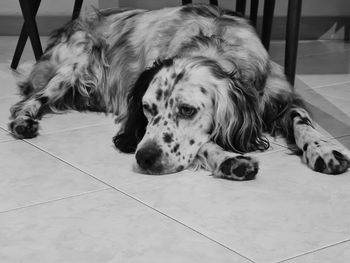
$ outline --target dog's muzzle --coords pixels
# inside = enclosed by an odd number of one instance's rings
[[[141,148],[136,152],[136,160],[138,164],[142,169],[146,171],[158,173],[162,171],[161,159],[162,155],[162,150],[155,142],[151,141],[149,142],[148,142]]]

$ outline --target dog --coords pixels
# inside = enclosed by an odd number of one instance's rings
[[[254,179],[258,171],[258,161],[244,153],[258,150],[263,151],[269,147],[269,142],[263,134],[282,135],[293,149],[302,155],[303,162],[315,171],[330,174],[341,174],[350,167],[350,156],[348,151],[338,149],[329,142],[325,141],[315,128],[301,97],[294,93],[280,66],[272,62],[253,28],[245,19],[219,7],[204,5],[188,5],[152,11],[144,10],[118,9],[97,10],[90,14],[70,22],[53,33],[43,55],[33,68],[27,79],[19,85],[23,99],[11,108],[11,121],[8,126],[15,137],[28,139],[38,135],[38,121],[46,113],[68,110],[107,112],[115,114],[121,127],[112,141],[121,152],[135,152],[136,161],[141,171],[152,174],[163,174],[177,172],[190,167],[202,167],[218,177],[241,181]]]

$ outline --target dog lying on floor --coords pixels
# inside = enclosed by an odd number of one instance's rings
[[[253,180],[258,171],[258,161],[243,154],[251,151],[268,149],[269,143],[262,132],[284,136],[289,144],[301,154],[304,162],[315,171],[331,174],[344,173],[350,166],[350,154],[346,151],[337,150],[316,131],[301,98],[293,92],[280,67],[271,61],[254,30],[245,19],[235,16],[230,12],[213,6],[201,5],[188,5],[175,8],[167,8],[155,11],[115,9],[102,10],[71,22],[54,32],[41,59],[37,62],[26,81],[19,86],[23,99],[12,107],[10,129],[16,138],[32,138],[38,135],[38,121],[45,113],[67,110],[110,112],[116,114],[121,127],[113,139],[115,146],[123,152],[136,152],[136,160],[143,172],[154,174],[172,173],[192,166],[203,167],[217,176],[235,180]]]

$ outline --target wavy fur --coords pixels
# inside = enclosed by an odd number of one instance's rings
[[[267,149],[270,145],[262,133],[281,134],[299,150],[303,149],[306,162],[314,169],[330,173],[337,173],[348,168],[336,152],[330,166],[338,161],[342,164],[335,168],[324,166],[313,152],[307,152],[310,138],[317,137],[301,98],[294,94],[280,67],[272,62],[253,28],[246,20],[218,7],[203,5],[188,5],[183,7],[169,8],[154,11],[122,9],[98,10],[67,24],[53,33],[43,56],[36,64],[26,80],[19,85],[23,99],[11,107],[11,122],[8,126],[17,138],[32,138],[38,134],[38,122],[44,113],[73,109],[81,111],[89,110],[116,114],[120,129],[113,140],[117,148],[124,152],[138,151],[136,158],[139,164],[148,171],[159,173],[179,171],[191,165],[198,167],[198,160],[202,160],[203,165],[217,174],[222,174],[238,180],[253,178],[257,170],[257,162],[252,158],[232,155],[232,152],[245,153],[250,151]],[[204,149],[200,158],[196,158],[197,151],[214,142],[211,155]],[[302,136],[305,131],[311,136]]]

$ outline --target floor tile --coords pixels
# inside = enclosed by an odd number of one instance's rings
[[[330,244],[349,237],[350,229],[348,222],[350,215],[348,188],[350,188],[350,172],[336,177],[317,173],[312,171],[301,163],[300,158],[286,151],[272,153],[260,156],[260,171],[256,180],[245,182],[237,182],[218,179],[213,178],[204,173],[191,174],[179,177],[172,175],[163,180],[145,182],[121,187],[127,192],[153,207],[227,246],[257,262],[274,262]]]
[[[19,101],[18,97],[17,96],[13,96],[13,97],[0,98],[0,127],[6,129],[7,131],[9,121],[10,111],[10,107],[15,103]]]
[[[296,72],[297,70],[297,74],[307,75],[312,74],[310,75],[318,74],[316,75],[325,74],[329,75],[334,74],[341,75],[350,73],[350,49],[342,52],[334,52],[322,54],[323,55],[307,56],[298,58]]]
[[[14,74],[9,67],[9,65],[2,63],[0,63],[0,77],[1,89],[0,98],[12,96],[16,96],[18,93],[18,91],[16,81]]]
[[[81,113],[76,111],[70,111],[68,112],[64,112],[61,114],[48,114],[43,116],[42,121],[40,119],[39,134],[55,133],[59,131],[66,130],[74,129],[88,126],[92,126],[105,124],[114,123],[114,119],[111,114],[105,115],[104,113],[86,112]],[[0,98],[0,128],[8,129],[9,118],[10,114],[10,107],[16,103],[20,100],[18,97],[12,97],[8,98]]]
[[[245,263],[249,262],[244,258],[174,221],[135,201],[113,190],[108,190],[100,192],[76,197],[2,214],[0,214],[0,242],[1,246],[0,255],[0,261],[9,263],[16,262],[70,262],[81,263],[121,262],[125,263],[132,262],[147,263],[180,262],[184,263],[203,262],[226,262]]]
[[[133,165],[135,161],[133,154],[124,154],[119,152],[114,146],[112,139],[115,135],[117,129],[115,124],[110,124],[69,131],[55,134],[43,135],[29,141],[30,142],[76,166],[85,171],[114,186],[136,182],[149,179],[154,179],[155,176],[140,174],[133,171]]]
[[[0,128],[0,143],[3,142],[14,140],[14,139],[11,135],[11,134]]]
[[[308,74],[302,75],[304,74],[298,74],[298,78],[300,79],[310,87],[315,88],[316,88],[333,85],[335,84],[342,83],[350,82],[350,74],[346,73],[348,74],[316,74],[310,75],[312,74]]]
[[[315,92],[325,97],[333,97],[340,98],[346,100],[348,100],[350,105],[350,81],[345,83],[340,84],[336,84],[322,87],[314,88],[313,89]],[[349,80],[350,78],[350,73],[349,75]]]
[[[306,41],[300,40],[298,48],[298,57],[314,56],[317,55],[334,52],[343,52],[350,49],[350,43],[342,41],[334,40],[326,40]],[[284,58],[285,46],[285,41],[272,41],[270,44],[269,54],[273,60],[282,62],[283,65]]]
[[[298,80],[295,87],[295,91],[302,96],[302,98],[306,101],[306,105],[311,113],[313,120],[317,123],[331,135],[331,137],[337,137],[349,134],[350,128],[350,115],[343,111],[343,107],[337,105],[338,103],[323,96],[316,91],[319,89],[314,89],[310,88],[304,83],[302,81]]]
[[[350,136],[344,136],[339,138],[333,139],[335,140],[339,143],[345,147],[350,150]]]
[[[341,263],[350,262],[350,241],[343,243],[334,246],[328,247],[318,251],[302,256],[292,259],[284,261],[282,262],[289,263],[331,263],[329,262],[336,263]]]
[[[0,169],[1,173],[0,188],[0,211],[8,210],[17,208],[64,197],[101,189],[106,188],[107,186],[93,179],[87,175],[79,171],[51,156],[22,141],[12,141],[8,142],[4,142],[0,144]]]
[[[336,105],[337,108],[343,112],[348,116],[350,116],[350,99],[346,99],[330,96],[324,96],[325,98],[326,99],[334,105]],[[350,121],[347,123],[350,124]],[[349,132],[350,134],[350,131]]]
[[[29,141],[30,142],[78,167],[85,171],[90,173],[107,183],[116,186],[147,180],[154,180],[158,176],[141,174],[134,171],[134,167],[136,163],[134,154],[124,154],[119,152],[114,146],[112,142],[112,137],[116,134],[117,126],[113,124],[87,128],[55,134],[43,135]],[[270,149],[264,152],[257,154],[264,154],[285,149],[281,144],[281,139],[274,139],[269,137],[272,143]]]

